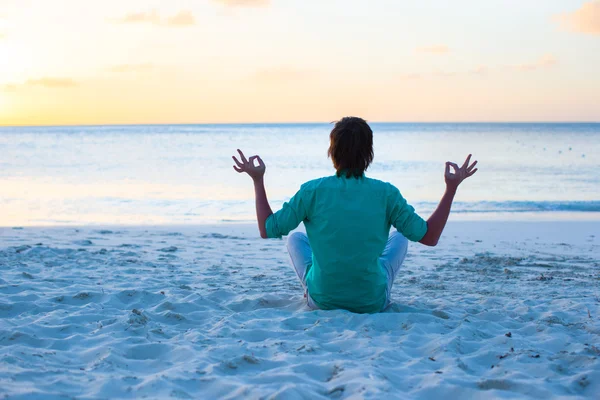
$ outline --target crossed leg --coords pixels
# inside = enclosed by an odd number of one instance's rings
[[[312,250],[307,235],[301,232],[295,232],[287,237],[287,248],[295,271],[304,289],[309,307],[314,309],[318,308],[314,303],[307,292],[306,279],[307,272],[312,264]],[[386,293],[387,299],[384,309],[391,303],[390,296],[393,282],[399,271],[407,253],[408,245],[408,241],[403,235],[396,231],[390,234],[384,250],[379,259],[381,265],[386,272],[388,279],[388,284]]]

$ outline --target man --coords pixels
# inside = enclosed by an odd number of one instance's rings
[[[373,313],[382,311],[389,305],[392,284],[406,255],[409,240],[432,246],[437,244],[446,223],[456,191],[461,182],[475,173],[477,161],[470,165],[470,154],[462,166],[447,161],[445,173],[446,190],[436,210],[427,221],[423,220],[405,200],[397,188],[389,183],[365,177],[364,173],[373,160],[373,136],[371,128],[362,118],[346,117],[336,123],[330,135],[329,155],[336,170],[335,175],[310,181],[301,186],[300,190],[275,214],[271,211],[264,185],[265,164],[257,154],[247,159],[239,149],[240,161],[234,156],[235,170],[240,173],[246,172],[254,181],[257,219],[261,238],[280,238],[304,222],[307,234],[296,232],[288,237],[287,246],[294,268],[303,285],[309,307],[316,309],[344,309],[359,313]],[[389,234],[392,225],[397,231]]]

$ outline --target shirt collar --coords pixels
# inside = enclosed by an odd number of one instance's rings
[[[364,178],[365,176],[364,172],[358,177],[354,177],[356,176],[352,175],[348,178],[347,175],[348,169],[344,169],[337,172],[336,171],[336,175],[338,178],[347,179],[354,178],[358,179],[359,178]]]

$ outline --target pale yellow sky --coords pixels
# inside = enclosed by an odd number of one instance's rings
[[[82,0],[0,0],[0,125],[118,124],[123,123],[201,123],[330,121],[345,115],[360,115],[373,121],[600,121],[600,0],[588,1],[570,0],[520,1],[514,0],[455,0],[205,0],[106,0],[101,2]]]

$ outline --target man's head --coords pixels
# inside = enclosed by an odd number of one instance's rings
[[[347,177],[360,177],[372,162],[374,156],[373,149],[373,134],[371,129],[365,120],[357,117],[346,117],[337,121],[330,135],[330,146],[328,151],[328,155],[332,160],[338,176],[343,174]]]

